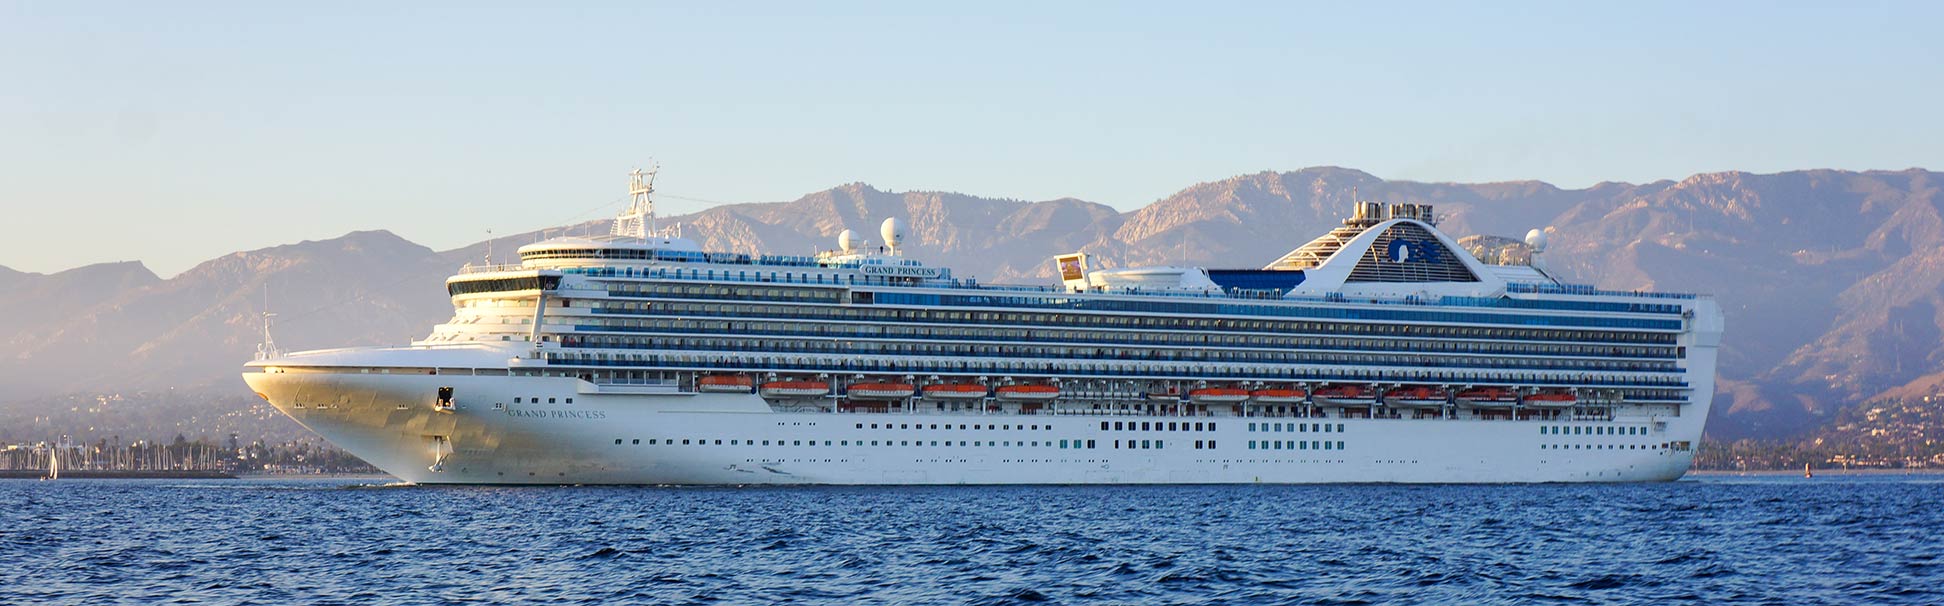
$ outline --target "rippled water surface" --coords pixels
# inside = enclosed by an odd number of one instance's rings
[[[1143,603],[1273,604],[1454,603],[1944,603],[1944,475],[1867,475],[1817,478],[1711,476],[1669,484],[1497,486],[885,487],[857,488],[457,488],[390,486],[370,481],[0,481],[0,603],[644,603]]]

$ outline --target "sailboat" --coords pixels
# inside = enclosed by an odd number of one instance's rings
[[[1813,474],[1809,463],[1805,463],[1803,477],[1808,478],[1813,478]]]
[[[46,480],[55,480],[59,478],[60,467],[59,448],[49,448],[49,456],[48,469],[46,475],[41,479]]]

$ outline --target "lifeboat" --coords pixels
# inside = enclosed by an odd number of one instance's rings
[[[978,399],[986,396],[988,391],[985,386],[977,384],[946,383],[924,386],[923,391],[924,397],[929,399],[954,400]]]
[[[827,394],[830,389],[829,383],[821,381],[770,381],[762,384],[758,391],[761,396],[767,398],[794,398],[817,397]]]
[[[1459,391],[1456,395],[1456,401],[1459,405],[1476,408],[1509,408],[1518,402],[1517,394],[1509,389],[1497,387],[1479,387]]]
[[[913,396],[916,390],[912,384],[902,383],[880,382],[876,383],[855,383],[848,386],[847,393],[850,398],[856,400],[893,400],[907,398]]]
[[[1271,388],[1273,389],[1262,389],[1251,392],[1251,398],[1258,403],[1269,404],[1299,404],[1304,402],[1308,394],[1305,390],[1301,389]]]
[[[1146,396],[1149,400],[1156,401],[1179,401],[1181,396],[1178,388],[1171,386],[1164,389],[1155,389],[1147,392]]]
[[[1371,389],[1361,385],[1339,384],[1319,388],[1313,394],[1313,399],[1320,405],[1340,407],[1357,407],[1373,405],[1376,401],[1375,392]]]
[[[1236,388],[1200,388],[1189,391],[1189,399],[1193,402],[1201,404],[1226,404],[1243,402],[1250,398],[1250,391]]]
[[[1526,396],[1523,402],[1527,407],[1536,408],[1569,408],[1577,405],[1577,397],[1570,392],[1556,391],[1538,393]]]
[[[1061,392],[1060,387],[1049,385],[1007,385],[996,388],[996,395],[1000,400],[1041,402],[1057,399]]]
[[[1441,388],[1426,386],[1408,386],[1390,390],[1384,394],[1384,403],[1389,406],[1403,408],[1438,408],[1445,405],[1448,392]]]
[[[711,375],[702,377],[697,380],[698,390],[703,392],[722,393],[748,393],[753,386],[753,380],[747,376],[735,375]]]

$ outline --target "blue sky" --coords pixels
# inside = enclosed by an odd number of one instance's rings
[[[0,241],[0,265],[43,273],[101,261],[142,260],[164,277],[226,252],[383,228],[440,250],[503,234],[605,215],[624,194],[625,171],[654,157],[663,165],[664,215],[724,202],[779,201],[853,180],[892,190],[929,189],[1036,200],[1072,196],[1131,210],[1194,183],[1263,170],[1339,164],[1393,179],[1460,181],[1539,179],[1574,188],[1605,180],[1642,182],[1720,170],[1944,168],[1944,45],[1935,34],[1944,3],[1152,3],[939,3],[810,5],[806,3],[176,3],[14,2],[0,4],[0,201],[11,227]]]

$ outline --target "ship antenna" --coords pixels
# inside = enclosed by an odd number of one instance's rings
[[[261,320],[263,332],[263,341],[259,344],[256,359],[258,360],[266,360],[279,354],[275,345],[271,330],[272,319],[277,315],[269,310],[267,283],[264,287],[264,310],[261,314]]]
[[[615,219],[611,233],[615,236],[646,240],[649,234],[655,232],[652,196],[654,179],[658,170],[658,165],[651,164],[647,170],[637,169],[630,172],[630,189],[631,205]]]
[[[486,233],[488,237],[487,239],[488,249],[486,253],[485,265],[489,268],[494,265],[494,244],[491,229],[487,229]]]

